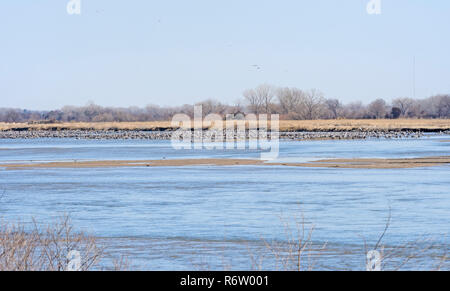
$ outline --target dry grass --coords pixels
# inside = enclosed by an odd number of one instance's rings
[[[373,247],[369,247],[364,237],[364,253],[367,254],[369,250],[379,251],[380,255],[381,270],[388,271],[400,271],[406,267],[409,269],[420,270],[421,268],[421,259],[426,258],[434,262],[435,266],[430,270],[430,265],[424,269],[426,270],[433,271],[440,271],[448,264],[447,255],[447,248],[437,243],[431,238],[422,238],[396,246],[389,246],[383,243],[385,236],[391,227],[392,217],[392,209],[389,207],[389,215],[384,230],[381,234],[377,242]],[[368,265],[368,261],[366,256],[366,262],[367,269],[372,269]]]
[[[313,240],[314,225],[306,221],[302,211],[300,219],[295,215],[292,220],[281,216],[280,220],[284,229],[285,236],[284,240],[267,242],[263,238],[264,248],[256,254],[250,252],[250,257],[252,269],[260,271],[266,269],[278,271],[304,271],[325,270],[346,271],[359,270],[360,266],[369,268],[367,258],[368,252],[374,250],[380,253],[381,270],[386,271],[417,270],[425,270],[434,271],[447,270],[449,262],[447,254],[448,247],[429,237],[420,238],[416,240],[396,245],[388,245],[384,244],[385,237],[391,226],[392,214],[389,208],[389,215],[384,230],[380,235],[374,245],[369,245],[362,236],[364,243],[362,252],[356,249],[343,249],[330,246],[326,243],[318,243]],[[327,261],[333,257],[340,263],[335,266],[329,266]]]
[[[96,122],[89,123],[85,122],[67,123],[38,124],[18,123],[0,123],[0,131],[24,129],[31,130],[165,130],[172,129],[171,122],[167,122],[102,122],[94,123]]]
[[[69,219],[66,215],[58,223],[48,226],[42,231],[35,222],[31,230],[27,230],[22,224],[11,225],[3,224],[0,227],[0,271],[62,271],[67,270],[70,260],[69,254],[74,250],[80,253],[80,259],[79,270],[84,271],[90,270],[96,266],[103,256],[103,249],[97,243],[95,238],[82,233],[75,233]]]
[[[450,130],[450,119],[381,119],[379,120],[326,120],[304,121],[280,121],[280,129],[284,131],[292,130],[293,131],[301,130],[312,131],[320,131],[335,130],[339,131],[354,130]]]
[[[420,130],[425,131],[450,130],[450,119],[404,119],[356,120],[347,120],[314,120],[300,121],[280,120],[280,131],[336,131],[359,130]],[[159,122],[122,122],[74,123],[35,124],[21,123],[0,123],[0,131],[13,130],[108,130],[170,130],[179,127],[177,126],[173,127],[170,121]]]
[[[315,268],[316,260],[326,249],[327,244],[319,245],[314,244],[312,238],[315,226],[307,223],[303,214],[301,211],[301,218],[294,217],[293,224],[281,215],[280,220],[283,226],[286,239],[285,241],[274,241],[269,242],[263,239],[265,247],[274,260],[274,269],[278,271],[313,271]],[[257,260],[252,255],[252,268],[260,270],[263,268],[262,265],[264,258]],[[254,264],[259,261],[259,265]]]

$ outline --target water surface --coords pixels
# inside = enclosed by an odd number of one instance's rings
[[[0,170],[0,215],[6,221],[29,221],[33,218],[45,222],[52,221],[65,213],[69,213],[77,229],[86,230],[106,240],[112,247],[112,253],[128,253],[136,268],[154,269],[191,269],[196,266],[200,268],[222,269],[227,261],[233,269],[251,269],[248,255],[262,246],[262,239],[280,241],[287,240],[283,222],[293,223],[293,218],[304,215],[306,225],[315,227],[313,238],[316,244],[328,243],[330,249],[361,251],[364,237],[369,244],[374,244],[383,231],[390,207],[392,214],[392,222],[384,240],[387,245],[399,245],[424,237],[431,237],[440,245],[439,250],[448,250],[450,241],[448,235],[450,227],[450,166],[408,169],[344,169],[244,166],[217,167],[213,166],[188,167],[53,169]],[[169,141],[150,141],[128,140],[100,141],[61,139],[40,139],[36,140],[0,140],[0,163],[24,161],[117,160],[204,158],[259,158],[259,151],[217,150],[173,150]],[[279,161],[306,161],[327,158],[408,158],[450,155],[450,143],[440,142],[449,137],[429,136],[421,139],[341,141],[282,141],[280,147]],[[340,269],[342,256],[334,254],[325,260],[329,267]],[[351,259],[353,268],[363,267],[364,259],[363,255]],[[432,259],[428,257],[423,263],[428,266]]]

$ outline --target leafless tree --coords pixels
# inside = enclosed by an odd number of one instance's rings
[[[103,256],[103,248],[99,246],[95,238],[82,233],[78,233],[74,231],[69,218],[65,215],[58,223],[42,228],[35,222],[32,230],[26,230],[24,226],[20,224],[14,225],[0,225],[0,270],[7,271],[63,271],[67,269],[69,261],[68,255],[72,251],[76,251],[80,253],[79,270],[90,270],[98,265]]]
[[[397,98],[390,105],[381,99],[376,100],[367,106],[360,102],[355,102],[348,104],[342,104],[338,99],[331,99],[325,100],[323,94],[317,90],[313,90],[306,92],[296,88],[276,88],[269,85],[261,85],[254,89],[245,90],[243,99],[238,101],[232,106],[213,99],[208,99],[197,104],[203,106],[203,112],[204,116],[212,113],[224,116],[229,113],[246,112],[260,114],[280,113],[284,119],[304,119],[337,118],[342,117],[354,119],[377,118],[392,118],[390,107],[400,110],[402,117],[415,118],[450,118],[450,94],[442,94],[423,99]],[[180,113],[193,117],[194,111],[194,104],[161,107],[157,105],[149,105],[143,108],[138,107],[118,108],[100,106],[91,102],[84,106],[79,107],[71,106],[66,106],[58,110],[46,111],[33,111],[21,109],[0,108],[0,122],[14,123],[27,122],[33,123],[38,122],[48,123],[61,122],[132,122],[155,121],[168,121],[176,114]]]
[[[392,105],[395,107],[399,108],[401,112],[401,116],[405,118],[408,114],[414,103],[414,100],[410,98],[397,98],[393,100]]]
[[[208,100],[195,104],[198,105],[202,106],[202,110],[203,116],[204,117],[210,114],[216,114],[223,115],[225,114],[227,110],[227,106],[226,106],[221,103],[217,101],[212,99],[208,99]]]
[[[328,110],[331,114],[332,118],[337,119],[340,115],[341,109],[342,111],[342,106],[339,100],[337,99],[327,99],[325,102],[325,104]]]
[[[244,91],[243,95],[247,103],[248,109],[249,107],[250,112],[258,114],[262,111],[262,103],[254,89],[249,89]]]
[[[319,117],[325,101],[323,94],[323,93],[315,89],[313,89],[306,93],[302,103],[302,108],[303,112],[302,112],[304,119],[311,120],[316,119]]]
[[[450,116],[450,95],[438,95],[430,98],[430,99],[432,106],[433,113],[436,117],[441,118],[449,118]]]
[[[428,106],[425,104],[425,100],[414,100],[414,101],[411,107],[408,112],[408,117],[413,118],[422,118],[426,116],[426,112],[425,108]]]
[[[382,99],[378,99],[369,104],[368,110],[370,114],[372,114],[373,117],[377,119],[383,118],[386,116],[387,112],[387,106],[386,102]]]
[[[279,102],[281,113],[286,114],[297,113],[299,109],[300,106],[304,100],[305,96],[305,94],[302,90],[295,88],[279,88],[277,91],[277,97]]]
[[[19,110],[10,109],[6,111],[4,119],[6,122],[13,123],[22,121],[21,115]]]
[[[254,89],[251,89],[244,91],[244,97],[248,103],[249,107],[252,112],[257,114],[264,113],[271,113],[272,110],[273,100],[275,96],[275,91],[273,87],[267,84],[263,84]]]
[[[360,102],[353,102],[343,106],[343,114],[345,118],[354,119],[362,119],[367,117],[367,108],[363,103],[359,101]]]

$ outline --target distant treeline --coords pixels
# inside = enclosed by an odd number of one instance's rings
[[[345,118],[349,119],[414,118],[450,118],[450,95],[437,95],[424,99],[398,98],[389,103],[382,99],[377,99],[368,104],[357,102],[343,104],[339,99],[328,99],[324,97],[323,93],[315,89],[306,91],[295,88],[279,88],[268,85],[261,85],[254,89],[246,90],[243,94],[243,98],[234,104],[224,104],[218,101],[210,99],[196,104],[195,105],[203,105],[203,115],[214,113],[222,115],[251,113],[260,114],[280,114],[280,119],[295,120],[335,119]],[[90,103],[83,107],[66,106],[58,110],[46,111],[34,111],[18,109],[0,108],[0,122],[84,122],[107,122],[164,121],[170,120],[176,113],[183,113],[193,117],[194,105],[187,105],[172,107],[162,107],[155,105],[149,105],[143,108],[134,107],[122,108],[104,107]]]

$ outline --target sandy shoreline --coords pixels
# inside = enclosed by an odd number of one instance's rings
[[[450,156],[442,156],[440,157],[428,157],[420,158],[398,159],[332,159],[320,160],[304,163],[281,163],[277,162],[271,163],[255,159],[189,159],[167,160],[116,160],[94,161],[49,162],[45,163],[18,163],[0,164],[0,168],[11,170],[47,168],[104,168],[127,167],[173,167],[196,166],[276,166],[297,167],[320,168],[373,169],[396,169],[415,168],[439,166],[450,164]]]

